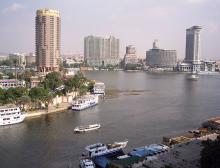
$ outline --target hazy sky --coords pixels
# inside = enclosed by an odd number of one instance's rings
[[[166,49],[176,49],[179,58],[183,58],[185,54],[185,29],[195,25],[201,25],[203,28],[201,37],[202,43],[202,57],[207,59],[220,58],[220,0],[0,0],[0,52],[31,52],[35,50],[35,13],[37,9],[44,8],[50,8],[60,10],[62,19],[62,35],[61,33],[62,42],[61,47],[62,53],[83,53],[83,37],[89,35],[96,35],[101,36],[112,35],[120,39],[120,52],[121,56],[124,54],[126,45],[132,44],[136,46],[139,57],[144,57],[146,50],[152,48],[152,43],[154,39],[159,39],[159,47]]]

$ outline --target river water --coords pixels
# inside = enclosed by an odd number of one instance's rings
[[[188,81],[185,74],[149,74],[145,72],[97,72],[87,72],[86,76],[91,79],[105,82],[107,89],[115,89],[120,91],[117,97],[106,99],[97,106],[93,108],[80,112],[75,112],[69,111],[25,120],[25,122],[15,125],[0,127],[0,168],[59,168],[70,167],[77,168],[79,162],[78,158],[86,145],[98,142],[109,143],[126,139],[130,140],[129,141],[126,151],[132,150],[133,148],[154,143],[161,143],[163,136],[178,135],[186,132],[191,129],[198,128],[204,120],[211,117],[220,116],[220,75],[210,76],[200,76],[199,81]],[[73,130],[75,126],[88,124],[98,122],[102,125],[101,130],[85,133],[87,134],[74,134]]]

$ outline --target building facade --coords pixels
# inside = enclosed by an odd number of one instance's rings
[[[84,38],[84,60],[86,64],[90,66],[94,66],[98,67],[110,65],[118,65],[119,63],[119,39],[116,38],[112,36],[108,37],[100,37],[92,36],[88,36]]]
[[[200,33],[202,29],[202,27],[198,26],[192,26],[192,27],[187,29],[186,32],[186,41],[185,58],[184,63],[188,63],[188,65],[187,69],[189,69],[191,71],[196,71],[196,72],[200,71],[200,58],[201,52]]]
[[[146,64],[151,67],[159,68],[172,69],[176,67],[177,65],[177,54],[176,50],[168,50],[160,49],[158,46],[158,41],[155,40],[153,44],[153,48],[146,52]]]
[[[26,61],[25,54],[21,53],[12,53],[14,54],[9,54],[9,59],[14,65],[15,63],[17,67],[18,66],[24,68],[25,68],[26,64]]]
[[[126,67],[126,64],[137,64],[138,62],[137,56],[136,53],[136,48],[132,45],[128,45],[130,46],[126,46],[126,53],[124,57],[124,63]]]
[[[41,10],[37,10],[36,15],[36,21],[35,19],[36,25],[36,60],[37,68],[39,72],[44,72],[57,71],[59,70],[60,60],[61,60],[60,53],[60,46],[61,26],[61,20],[59,11],[48,9],[39,9]]]
[[[4,80],[0,80],[0,88],[5,89],[13,88],[20,87],[25,87],[25,81],[24,80],[20,81],[16,79],[2,79]]]
[[[26,61],[26,65],[29,66],[30,66],[36,63],[36,58],[35,54],[31,53],[27,54],[25,57]]]

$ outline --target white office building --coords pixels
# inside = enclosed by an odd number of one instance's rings
[[[186,32],[186,44],[185,55],[185,59],[183,64],[180,64],[180,71],[192,71],[199,72],[200,70],[201,64],[200,62],[201,50],[200,33],[202,29],[202,27],[198,26],[194,26],[192,27],[187,29]]]

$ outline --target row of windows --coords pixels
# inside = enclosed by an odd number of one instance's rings
[[[5,114],[1,114],[1,116],[9,115],[13,115],[17,113],[7,113]],[[18,113],[19,115],[19,112]]]
[[[3,118],[3,121],[8,120],[10,120],[10,118]]]
[[[18,110],[16,109],[18,108],[13,108],[15,109],[11,109],[1,110],[0,111],[1,112],[14,111]]]
[[[3,121],[8,120],[10,120],[10,118],[3,118]],[[15,117],[13,118],[16,119],[20,118],[20,116],[19,116]]]

